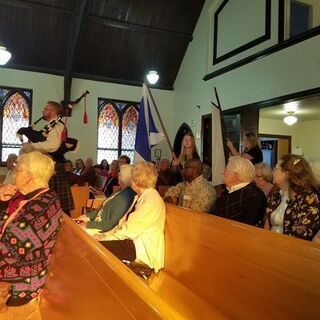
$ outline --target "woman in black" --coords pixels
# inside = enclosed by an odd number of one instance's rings
[[[255,134],[251,132],[246,134],[243,140],[243,144],[245,148],[241,156],[249,160],[254,164],[258,163],[263,162],[263,155],[257,138]],[[232,142],[228,139],[227,141],[227,145],[230,150],[231,155],[234,156],[239,155],[239,153],[234,147]]]

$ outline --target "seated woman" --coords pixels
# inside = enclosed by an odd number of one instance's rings
[[[243,141],[243,145],[245,149],[241,155],[244,158],[249,160],[254,164],[259,163],[263,161],[263,157],[262,150],[261,150],[259,142],[256,135],[254,133],[250,132],[251,133],[246,133],[244,138]],[[240,154],[239,153],[234,146],[232,142],[228,139],[226,144],[229,149],[232,156],[236,156]]]
[[[85,228],[89,234],[93,235],[101,231],[107,232],[112,229],[118,224],[120,219],[127,213],[131,211],[137,199],[136,192],[131,189],[131,179],[132,165],[123,165],[120,169],[119,180],[121,191],[114,194],[107,199],[100,210],[93,210],[78,218],[78,221],[84,220],[80,225]]]
[[[256,185],[260,190],[264,192],[264,193],[267,198],[272,195],[272,193],[277,191],[278,189],[277,187],[272,184],[273,180],[273,176],[271,167],[267,164],[262,162],[260,163],[255,164],[255,176],[254,181]]]
[[[54,163],[51,158],[36,151],[19,156],[15,173],[16,186],[5,186],[0,189],[1,196],[0,200],[7,200],[11,199],[7,211],[1,214],[0,219],[0,281],[11,283],[10,295],[7,305],[12,306],[24,305],[30,302],[39,295],[45,282],[48,266],[60,224],[62,212],[58,198],[56,194],[48,188],[48,183],[54,171]]]
[[[132,172],[132,187],[137,193],[139,197],[134,211],[121,219],[117,227],[110,232],[106,233],[100,240],[108,240],[101,243],[122,261],[132,261],[141,262],[147,265],[157,273],[164,265],[164,235],[165,213],[165,205],[161,197],[155,189],[157,178],[157,171],[154,164],[146,162],[140,162],[134,165]]]
[[[274,181],[281,190],[272,194],[268,201],[266,212],[266,219],[265,228],[269,228],[273,231],[285,234],[307,240],[312,240],[320,228],[320,207],[319,186],[315,179],[310,166],[303,157],[289,154],[283,156],[275,168],[274,173]]]

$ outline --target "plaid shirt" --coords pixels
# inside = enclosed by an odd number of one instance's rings
[[[191,197],[191,202],[190,209],[203,212],[208,212],[212,206],[216,199],[216,193],[213,185],[208,181],[201,175],[195,179],[191,182],[183,182],[179,183],[175,186],[172,187],[166,192],[165,197],[177,197],[179,200],[178,205],[183,207],[183,198],[185,194]]]

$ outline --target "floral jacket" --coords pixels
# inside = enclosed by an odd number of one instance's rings
[[[313,191],[310,190],[299,193],[294,198],[289,201],[284,214],[283,227],[283,233],[295,237],[307,240],[312,240],[320,228],[320,195],[317,190]],[[272,213],[279,205],[281,201],[281,196],[279,191],[274,193],[268,198],[268,202],[266,212],[266,218],[271,226],[270,218]]]

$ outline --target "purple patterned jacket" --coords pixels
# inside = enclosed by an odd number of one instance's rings
[[[0,240],[0,281],[10,282],[12,285],[11,296],[6,304],[10,305],[21,305],[27,303],[38,295],[44,285],[48,266],[52,253],[57,233],[60,225],[62,212],[57,195],[53,191],[48,190],[27,203],[21,210],[11,223],[9,223]],[[9,215],[3,212],[0,216],[0,231],[2,231],[3,226]],[[24,199],[30,199],[36,195],[41,190],[38,190],[26,195]]]

